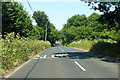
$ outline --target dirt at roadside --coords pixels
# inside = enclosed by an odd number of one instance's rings
[[[84,51],[89,52],[91,50],[89,49],[85,49],[73,47],[70,48],[72,48]]]

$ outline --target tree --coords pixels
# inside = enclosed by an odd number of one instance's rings
[[[51,44],[54,45],[55,43],[59,38],[58,36],[58,32],[55,28],[55,26],[51,23],[49,23],[47,33],[48,33],[47,38],[48,42],[49,40]]]
[[[45,37],[42,39],[45,39],[46,30],[47,30],[47,36],[46,34],[47,40],[48,42],[49,40],[51,44],[54,45],[56,40],[58,40],[58,32],[55,28],[55,26],[51,23],[50,22],[47,15],[46,15],[44,11],[35,11],[33,15],[33,17],[37,23],[37,24],[41,29],[42,27],[42,29],[44,33],[43,36]],[[46,29],[46,28],[47,28],[48,29]]]
[[[120,30],[120,1],[118,2],[102,2],[98,3],[98,6],[94,5],[98,2],[90,3],[92,2],[89,2],[89,6],[92,6],[92,9],[96,10],[100,10],[98,11],[103,12],[103,16],[102,14],[100,18],[99,17],[99,22],[103,23],[101,24],[108,23],[109,23],[109,31],[110,29],[112,33],[110,34],[113,34],[114,33],[113,29],[116,31],[115,34],[119,34],[118,35],[120,34],[119,32]],[[113,39],[119,42],[117,43],[120,44],[120,40],[119,36],[115,38],[116,37],[110,37]],[[115,9],[112,9],[113,8]]]
[[[104,23],[108,22],[111,26],[111,27],[115,27],[117,23],[120,27],[120,24],[120,2],[100,2],[97,7],[95,4],[98,4],[95,2],[93,3],[89,2],[89,6],[92,6],[92,9],[96,10],[100,10],[98,11],[103,12],[103,14],[99,19],[100,22]],[[119,26],[118,28],[117,26],[117,30],[119,30],[120,28]],[[114,8],[114,9],[111,8],[115,7]]]
[[[48,21],[48,16],[46,15],[44,11],[36,11],[32,14],[34,15],[32,16],[35,20],[38,26],[42,28],[44,30],[45,30],[47,25],[48,25],[49,19]]]
[[[29,38],[34,39],[43,40],[44,38],[44,32],[40,26],[39,28],[36,24],[36,26],[33,26],[33,28],[29,35]]]
[[[2,2],[0,0],[0,36],[2,32],[2,21],[1,23],[2,19]]]
[[[29,14],[24,10],[22,5],[17,2],[2,2],[2,34],[4,35],[6,31],[8,33],[13,32],[18,33],[22,36],[28,37],[27,36],[29,35],[26,35],[30,33],[28,32],[32,30],[32,22],[30,18],[31,17],[27,15]]]
[[[65,29],[66,28],[73,26],[77,27],[85,24],[85,20],[87,19],[85,15],[80,15],[78,14],[73,16],[67,20],[67,24],[64,25]]]

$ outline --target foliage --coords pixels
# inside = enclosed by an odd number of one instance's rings
[[[32,18],[33,16],[33,20],[34,18],[38,26],[42,28],[44,31],[45,29],[48,24],[48,16],[46,15],[44,11],[36,11],[34,12]]]
[[[10,33],[6,35],[4,35],[5,37],[5,39],[2,39],[2,67],[3,69],[7,69],[7,70],[11,69],[27,60],[30,58],[31,58],[32,55],[37,54],[38,51],[41,51],[51,46],[52,45],[48,42],[37,40],[32,40],[28,38],[18,36],[20,35],[18,33],[15,37],[15,33]]]
[[[17,2],[3,2],[2,5],[3,10],[2,11],[3,15],[2,13],[2,22],[3,26],[2,28],[3,34],[2,32],[3,36],[4,39],[4,35],[7,33],[15,32],[15,34],[19,33],[21,35],[19,36],[28,37],[31,39],[45,40],[43,39],[45,39],[46,27],[48,28],[47,33],[48,33],[47,36],[47,40],[51,42],[53,45],[57,39],[58,40],[57,34],[58,32],[55,28],[55,26],[51,23],[50,22],[47,15],[46,15],[44,11],[35,11],[32,17],[34,18],[37,23],[37,25],[35,26],[32,25],[32,20],[31,20],[29,15],[28,14],[23,8],[22,4]]]
[[[118,46],[117,42],[110,39],[106,39],[92,40],[92,41],[84,39],[82,39],[78,41],[75,41],[69,44],[68,47],[78,48],[84,50],[89,50],[87,51],[91,52],[95,54],[98,54],[104,56],[108,56],[114,58],[120,58],[120,54],[117,53],[120,53],[119,44]]]
[[[94,2],[95,3],[89,2],[89,6],[93,6],[92,7],[91,9],[98,10],[101,12],[103,12],[103,14],[99,19],[100,22],[104,23],[108,22],[111,26],[109,27],[115,27],[117,23],[119,26],[119,27],[116,27],[117,30],[119,30],[120,28],[120,1],[118,2],[113,2],[115,1],[111,2],[98,2],[100,3]],[[97,4],[99,5],[96,5]]]
[[[84,15],[75,15],[68,19],[67,24],[65,24],[63,28],[60,32],[60,34],[63,45],[68,44],[74,41],[76,41],[82,39],[94,40],[95,39],[111,39],[119,42],[120,38],[119,40],[119,30],[118,30],[115,28],[119,26],[117,24],[116,27],[112,27],[111,29],[110,24],[106,23],[103,24],[99,22],[99,18],[102,16],[96,13],[94,13],[92,14],[88,17],[87,17]]]
[[[87,19],[85,15],[81,15],[77,14],[79,15],[75,15],[70,18],[67,20],[67,24],[64,25],[64,28],[68,28],[72,26],[79,27],[77,26],[81,26],[85,24],[85,20]]]
[[[39,28],[36,24],[36,26],[33,26],[33,28],[28,37],[32,39],[34,39],[43,40],[44,38],[44,32],[40,26]]]
[[[2,30],[4,36],[5,32],[9,33],[12,32],[18,33],[22,36],[23,36],[27,37],[29,33],[30,30],[31,32],[32,26],[32,22],[30,18],[30,16],[28,16],[28,14],[23,8],[22,4],[20,4],[17,2],[2,2],[2,14],[3,12],[2,17],[2,27],[3,25]]]
[[[58,40],[58,32],[55,28],[55,26],[51,23],[50,22],[47,15],[46,15],[44,11],[35,11],[33,15],[33,17],[37,23],[37,24],[41,29],[42,27],[43,32],[44,30],[43,36],[42,40],[43,39],[44,41],[46,32],[46,26],[47,28],[47,41],[51,41],[49,42],[53,45],[56,43],[54,42]]]

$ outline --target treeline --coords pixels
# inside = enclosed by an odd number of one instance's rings
[[[88,5],[89,6],[91,6],[91,9],[98,10],[101,12],[103,12],[104,13],[100,15],[96,13],[91,14],[90,16],[86,17],[86,15],[82,15],[76,14],[78,15],[73,15],[72,17],[68,19],[66,24],[64,24],[64,26],[62,30],[60,30],[60,38],[61,36],[60,42],[64,45],[68,45],[66,46],[76,48],[82,50],[86,50],[95,54],[97,54],[105,57],[109,57],[113,58],[118,59],[120,60],[120,41],[120,6],[120,2],[101,2],[96,6],[95,4],[98,2],[92,2],[94,3],[89,2]],[[114,6],[114,10],[112,12],[111,10]]]
[[[15,32],[13,33],[17,34],[18,32],[21,37],[27,37],[25,38],[29,37],[30,39],[45,40],[45,35],[47,31],[46,40],[52,42],[50,43],[54,45],[55,41],[58,40],[57,36],[58,32],[55,28],[55,26],[49,21],[48,17],[45,13],[44,11],[34,11],[34,13],[32,17],[34,18],[37,23],[37,25],[36,26],[32,25],[32,21],[28,13],[24,8],[22,4],[17,2],[2,2],[2,34],[4,39],[4,35],[7,33]],[[47,26],[47,30],[46,28]]]
[[[2,72],[1,70],[2,76],[3,76],[11,70],[12,70],[17,66],[23,63],[34,56],[36,54],[49,47],[51,47],[51,45],[54,45],[56,40],[58,40],[57,33],[58,35],[58,31],[54,28],[56,27],[51,23],[50,22],[47,15],[46,15],[44,11],[35,11],[32,17],[34,18],[37,23],[37,25],[32,25],[32,21],[31,18],[28,13],[24,8],[22,4],[17,2],[13,2],[13,1],[11,2],[2,2],[2,37],[1,41],[2,43],[2,47],[1,51],[0,56],[2,59],[1,63],[0,64],[2,64],[1,69],[2,67]],[[45,38],[45,33],[46,35],[46,41]],[[0,37],[1,39],[1,35],[0,33]],[[47,31],[47,35],[46,33]]]
[[[117,24],[113,26],[110,26],[112,25],[106,22],[103,23],[99,21],[99,18],[103,15],[96,14],[98,13],[94,13],[92,14],[88,17],[87,17],[84,15],[80,15],[78,14],[73,16],[67,20],[67,24],[64,24],[64,26],[62,30],[61,29],[60,33],[62,44],[68,44],[74,41],[77,41],[81,39],[93,40],[106,39],[111,39],[118,42],[119,44],[120,38],[120,28],[118,24]]]

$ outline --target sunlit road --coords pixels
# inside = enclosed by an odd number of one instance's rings
[[[102,60],[99,58],[95,58],[95,56],[91,55],[90,54],[90,53],[85,52],[71,48],[66,47],[59,45],[57,45],[57,46],[49,48],[38,54],[32,59],[27,63],[17,70],[12,74],[8,77],[11,78],[26,78],[24,79],[31,78],[118,78],[118,63],[113,62],[109,62]]]

